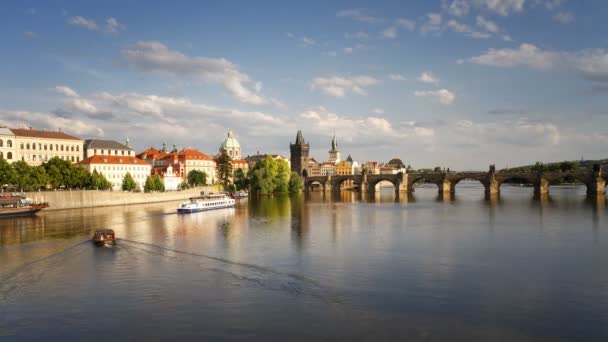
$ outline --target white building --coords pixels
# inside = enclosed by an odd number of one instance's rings
[[[127,138],[127,143],[126,145],[110,140],[91,139],[87,139],[84,144],[85,150],[84,157],[85,159],[95,155],[122,156],[134,156],[136,151],[129,146],[129,141]]]
[[[10,163],[17,161],[25,161],[27,164],[35,166],[39,165],[54,157],[58,157],[64,160],[70,161],[75,163],[83,160],[83,141],[79,138],[57,131],[37,130],[30,128],[26,129],[4,128],[0,128],[0,140],[2,140],[0,150],[2,157]]]
[[[226,151],[227,154],[234,160],[239,160],[242,158],[241,147],[239,142],[234,136],[232,131],[230,130],[227,135],[227,137],[224,141],[220,147],[220,152]]]
[[[336,166],[335,165],[333,162],[325,162],[321,164],[321,176],[326,176],[328,175],[333,176],[335,173]]]
[[[104,176],[112,185],[112,189],[118,191],[122,190],[122,183],[124,178],[127,173],[130,173],[137,185],[138,189],[143,191],[146,179],[151,174],[151,165],[145,161],[135,157],[111,156],[107,156],[95,155],[97,156],[92,156],[80,162],[79,165],[91,172],[96,171]]]
[[[161,178],[163,182],[165,187],[165,191],[175,191],[179,189],[179,187],[183,181],[183,180],[179,175],[179,170],[178,170],[174,172],[174,171],[172,166],[168,166],[165,173],[163,174]]]
[[[16,137],[13,132],[9,129],[4,127],[0,127],[0,159],[6,159],[10,164],[16,159],[14,148]]]

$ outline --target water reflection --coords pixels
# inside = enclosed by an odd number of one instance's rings
[[[512,341],[603,340],[608,336],[608,309],[606,261],[606,196],[587,197],[577,189],[552,188],[550,196],[533,198],[529,189],[505,188],[500,196],[485,196],[481,186],[458,188],[455,196],[438,196],[435,188],[418,188],[415,194],[395,193],[392,188],[365,195],[350,191],[335,194],[319,192],[290,196],[264,196],[238,202],[237,208],[186,215],[175,214],[176,203],[45,212],[38,217],[0,221],[0,304],[0,334],[10,330],[12,340],[62,340],[77,339],[73,332],[90,331],[97,333],[120,326],[119,333],[144,339],[225,339],[254,336],[266,340],[287,340],[302,335],[304,340],[321,340],[330,336],[340,340],[508,340]],[[87,241],[93,228],[112,227],[120,239],[117,246],[97,249]]]

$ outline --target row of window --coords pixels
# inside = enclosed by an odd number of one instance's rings
[[[53,146],[56,151],[70,151],[75,152],[73,151],[79,152],[79,145],[72,145],[54,144],[56,145],[50,144],[46,145],[48,144],[37,143],[39,144],[33,143],[21,143],[20,145],[20,149],[34,150],[38,149],[39,150],[53,150]]]
[[[12,142],[11,140],[7,140],[6,143],[7,146],[5,147],[10,147],[8,148],[12,147]],[[4,142],[1,138],[0,141],[0,147],[4,147]]]
[[[98,167],[94,167],[94,171],[95,169],[102,170],[112,170],[117,171],[115,170],[135,171],[147,171],[147,168],[144,166],[118,166],[112,165],[114,166],[107,165],[103,165]]]
[[[30,156],[28,155],[26,161],[26,157],[22,156],[21,160],[30,162],[28,161],[37,162],[35,161],[45,162],[49,160],[49,156],[47,155],[41,156],[43,155],[34,155]],[[79,162],[81,158],[72,156],[58,156],[63,160],[67,160],[73,162]],[[6,157],[7,160],[12,160],[13,158],[13,153],[11,152],[7,152]],[[0,159],[4,159],[4,154],[0,150]]]
[[[101,150],[100,155],[105,155],[106,150]],[[131,156],[132,152],[130,149],[128,152],[127,150],[127,155],[130,156]],[[112,155],[112,151],[111,150],[107,150],[107,154],[110,155]],[[125,150],[121,150],[121,155],[125,156]],[[96,155],[97,155],[98,151],[95,148],[93,154]],[[114,155],[118,155],[118,150],[114,150]]]
[[[8,152],[6,156],[7,161],[8,160],[12,160],[13,157],[12,152]],[[5,158],[4,157],[3,152],[0,151],[0,160]]]
[[[111,179],[124,179],[125,174],[115,174],[117,173],[107,174],[102,172],[102,173],[106,178]],[[150,175],[146,174],[140,173],[141,174],[135,173],[137,174],[131,174],[134,179],[139,179],[144,180]]]

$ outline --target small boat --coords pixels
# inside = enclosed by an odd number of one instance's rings
[[[0,195],[0,217],[32,216],[43,209],[48,207],[48,203],[32,203],[26,198],[25,194],[19,193],[4,193]]]
[[[248,196],[248,191],[246,190],[238,190],[240,191],[233,192],[231,193],[231,197],[235,199],[240,199],[249,197]]]
[[[104,228],[102,229],[96,229],[92,238],[92,240],[95,244],[99,246],[103,246],[107,243],[110,243],[115,244],[115,234],[113,230],[111,229]]]
[[[199,197],[194,197],[190,198],[188,202],[183,202],[177,209],[177,213],[190,213],[203,211],[217,209],[233,207],[235,206],[235,199],[231,198],[225,194],[209,194],[207,195],[203,194]]]

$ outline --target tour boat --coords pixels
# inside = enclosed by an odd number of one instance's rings
[[[233,192],[231,193],[231,197],[235,199],[240,199],[249,197],[248,196],[248,191],[246,190],[238,190],[240,191]]]
[[[44,203],[39,203],[35,204],[28,201],[25,195],[20,193],[8,193],[4,194],[0,194],[0,217],[28,216],[34,215],[41,210],[48,207],[48,204]]]
[[[212,194],[204,195],[204,194],[199,197],[195,197],[191,198],[187,202],[183,202],[177,209],[178,213],[190,213],[209,210],[215,209],[226,208],[235,206],[235,199],[231,198],[225,194]]]
[[[106,243],[110,243],[115,244],[115,234],[113,230],[111,229],[103,228],[101,229],[96,229],[92,238],[92,240],[96,245],[101,246],[105,245]]]

